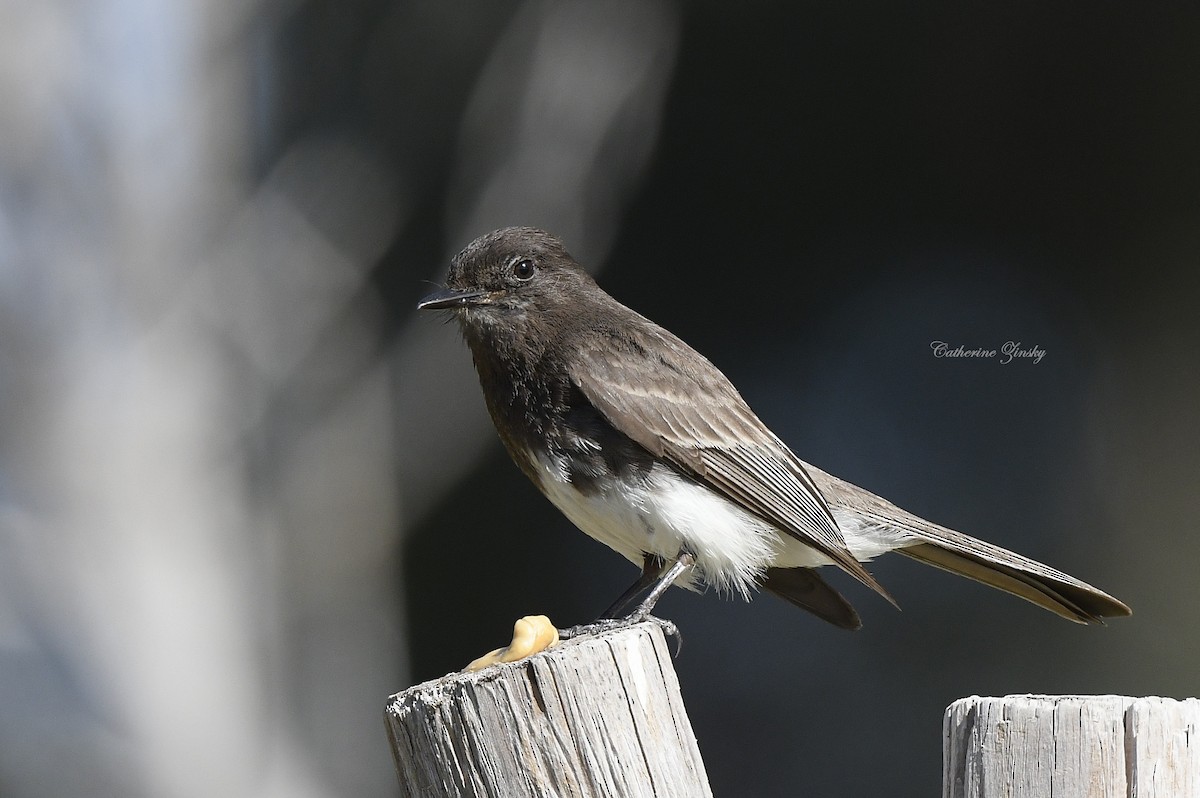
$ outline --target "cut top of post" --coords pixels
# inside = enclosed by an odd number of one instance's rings
[[[1014,796],[1053,796],[1057,798],[1200,798],[1200,701],[1153,697],[1012,695],[1001,698],[969,697],[954,702],[945,712],[943,727],[943,798],[995,798]]]
[[[492,666],[478,672],[455,674],[411,688],[391,698],[385,714],[403,796],[500,796],[518,798],[553,795],[586,798],[617,795],[644,798],[711,796],[705,771],[681,697],[669,650],[660,628],[652,622],[620,630],[567,641],[523,661]]]

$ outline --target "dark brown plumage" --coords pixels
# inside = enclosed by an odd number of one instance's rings
[[[912,515],[878,497],[803,462],[760,421],[720,370],[678,338],[603,292],[551,234],[530,228],[505,228],[477,239],[453,260],[448,289],[424,300],[419,307],[454,311],[473,357],[489,411],[508,452],[539,489],[584,531],[644,568],[636,589],[678,578],[687,586],[710,585],[744,594],[756,584],[839,626],[856,629],[861,623],[853,608],[812,569],[833,563],[892,602],[891,596],[859,563],[890,550],[1010,592],[1071,620],[1085,623],[1130,613],[1126,605],[1065,573]]]

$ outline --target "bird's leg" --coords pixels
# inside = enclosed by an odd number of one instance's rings
[[[620,612],[626,608],[632,601],[658,581],[665,567],[665,561],[658,555],[645,553],[642,571],[639,577],[605,612],[600,615],[600,619],[610,619],[617,618]]]
[[[695,565],[695,556],[687,551],[681,551],[672,565],[659,575],[653,587],[642,602],[627,618],[635,623],[649,618],[654,607],[665,591],[686,571]]]
[[[694,566],[696,557],[686,550],[680,552],[675,561],[669,568],[664,569],[660,558],[647,555],[641,576],[630,589],[626,591],[606,614],[620,610],[648,586],[652,586],[650,591],[634,611],[623,618],[603,617],[595,622],[559,630],[560,637],[565,639],[628,627],[646,620],[652,620],[659,624],[668,636],[678,636],[678,629],[672,622],[654,618],[651,613],[655,605],[662,595],[685,571]]]

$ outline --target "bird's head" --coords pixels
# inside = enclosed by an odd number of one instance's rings
[[[591,279],[566,251],[561,241],[545,231],[527,227],[508,227],[485,235],[472,242],[453,259],[446,288],[422,299],[417,306],[423,310],[452,310],[464,326],[503,318],[514,324],[517,316],[556,310],[570,305],[572,298],[594,284]]]

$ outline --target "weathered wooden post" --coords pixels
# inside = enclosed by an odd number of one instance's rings
[[[971,697],[958,700],[945,711],[943,726],[943,798],[1200,798],[1200,701],[1194,698],[1181,701],[1156,697],[1019,695],[1000,698]]]
[[[546,796],[648,798],[712,796],[707,777],[685,709],[663,632],[655,623],[643,623],[627,629],[564,642],[527,660],[493,666],[479,672],[454,674],[416,686],[390,698],[385,715],[403,797],[526,798]]]

